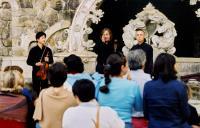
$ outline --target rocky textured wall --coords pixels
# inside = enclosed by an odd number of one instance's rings
[[[50,42],[50,46],[54,49],[59,45],[63,45],[66,41],[67,32],[66,30],[70,25],[76,10],[81,1],[82,0],[0,0],[0,56],[26,56],[28,51],[28,47],[31,41],[35,41],[35,33],[39,31],[45,31]],[[56,50],[53,52],[57,52]]]

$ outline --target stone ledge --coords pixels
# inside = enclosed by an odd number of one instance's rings
[[[179,75],[182,76],[192,74],[199,73],[200,71],[200,58],[189,58],[177,57],[176,59],[177,63],[176,64],[176,68],[178,72]]]

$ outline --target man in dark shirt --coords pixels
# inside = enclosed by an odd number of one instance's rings
[[[40,77],[37,75],[36,75],[38,72],[42,67],[45,68],[44,65],[52,64],[53,62],[53,57],[51,49],[46,46],[45,47],[46,34],[43,32],[39,32],[36,34],[37,46],[33,47],[30,51],[27,60],[27,64],[31,66],[32,66],[32,77],[33,89],[36,93],[38,97],[40,91],[44,88],[47,88],[48,86],[48,81],[47,76],[45,79]],[[46,69],[45,70],[46,72]]]
[[[146,61],[144,69],[145,74],[146,73],[151,74],[153,66],[153,49],[150,44],[145,43],[145,34],[144,30],[140,29],[136,29],[136,39],[138,43],[138,44],[133,46],[131,49],[132,50],[138,49],[142,49],[146,54]]]

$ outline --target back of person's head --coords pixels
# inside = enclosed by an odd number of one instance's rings
[[[87,79],[80,79],[82,80],[77,80],[74,84],[72,88],[72,89],[74,96],[77,96],[81,102],[88,102],[93,99],[95,98],[95,86],[92,81],[91,81]]]
[[[20,66],[14,65],[10,66],[6,66],[4,69],[4,72],[11,70],[16,70],[20,72],[21,73],[23,73],[23,70]]]
[[[47,37],[45,36],[47,35],[43,32],[37,32],[36,34],[36,38],[35,36],[36,40],[43,36]]]
[[[51,67],[50,67],[48,71],[48,75],[50,82],[50,84],[54,87],[61,87],[67,78],[67,72],[66,67],[63,63],[59,62],[54,63]]]
[[[64,60],[63,60],[67,67],[68,74],[69,73],[82,73],[84,70],[84,65],[80,57],[73,54],[69,55],[69,56],[64,58]]]
[[[135,49],[137,50],[133,50],[128,53],[128,63],[130,70],[134,70],[141,69],[144,67],[146,60],[146,55],[144,51],[140,49]]]
[[[23,86],[24,88],[24,78],[23,76],[19,71],[15,70],[10,70],[5,72],[4,71],[3,81],[3,85],[1,89],[2,90],[6,90],[12,92],[18,92]]]
[[[177,73],[175,69],[175,62],[176,64],[175,58],[174,56],[167,53],[163,53],[159,54],[155,61],[152,75],[154,80],[156,80],[160,77],[162,80],[162,81],[166,83],[171,80],[177,79],[176,73]]]
[[[107,59],[107,60],[106,64],[107,63],[104,67],[104,73],[105,81],[105,85],[101,87],[100,86],[100,91],[104,93],[108,93],[109,91],[109,90],[108,86],[111,81],[110,76],[110,75],[113,76],[120,76],[122,70],[120,69],[122,69],[122,65],[126,66],[126,59],[124,55],[119,53],[117,54],[116,52],[115,54],[111,54]]]

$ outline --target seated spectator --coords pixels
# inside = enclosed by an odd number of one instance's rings
[[[22,75],[23,73],[23,69],[22,68],[18,66],[12,65],[13,66],[8,66],[4,68],[4,72],[11,70],[16,70],[19,71]]]
[[[79,105],[76,107],[72,107],[66,110],[63,117],[63,121],[62,127],[65,128],[124,128],[124,122],[118,117],[116,112],[109,107],[100,107],[96,101],[95,98],[95,88],[94,84],[90,80],[84,79],[80,80],[77,80],[73,86],[72,89],[74,95],[76,100]]]
[[[24,79],[21,73],[15,70],[11,71],[10,70],[5,72],[4,71],[3,80],[3,84],[1,88],[0,89],[0,106],[1,104],[0,111],[0,126],[3,128],[31,128],[28,124],[27,115],[28,117],[28,104],[27,99],[31,100],[31,96],[28,90],[23,87],[24,85]]]
[[[196,108],[189,104],[189,106],[191,114],[189,118],[188,117],[188,122],[190,126],[191,124],[192,128],[199,128],[200,126],[200,117],[198,115]],[[192,96],[191,89],[190,87],[186,85],[187,92],[189,100]]]
[[[140,88],[140,92],[142,97],[143,97],[143,93],[144,85],[146,82],[151,80],[151,79],[150,75],[144,72],[144,68],[146,61],[146,56],[144,51],[140,49],[135,49],[137,50],[133,50],[128,53],[128,63],[130,70],[129,75],[130,73],[130,79],[134,81],[136,81]],[[144,116],[143,112],[140,112],[134,111],[132,117],[133,115],[133,122],[134,128],[147,128],[147,121],[144,117]]]
[[[62,119],[64,111],[70,107],[76,105],[76,102],[73,96],[72,92],[64,88],[63,84],[67,78],[66,67],[64,64],[58,62],[54,64],[49,68],[49,74],[48,76],[50,81],[51,87],[44,89],[40,92],[39,97],[36,101],[35,107],[35,111],[33,116],[34,120],[40,121],[37,123],[37,127],[46,128],[61,128],[62,126]]]
[[[125,57],[123,55],[117,54],[112,54],[108,57],[107,61],[107,65],[105,65],[104,72],[105,79],[100,85],[99,92],[98,90],[97,97],[98,101],[101,106],[108,106],[112,108],[117,112],[121,119],[125,122],[126,128],[132,128],[131,117],[133,108],[137,111],[142,111],[142,101],[139,86],[134,82],[123,78],[123,76],[127,73],[128,69],[128,68]]]
[[[84,65],[80,57],[73,54],[72,54],[69,56],[64,58],[64,63],[66,64],[67,68],[68,77],[66,82],[64,84],[65,87],[69,86],[67,85],[72,86],[75,82],[76,80],[85,79],[93,80],[92,79],[92,78],[88,73],[84,73]]]
[[[153,72],[152,77],[153,75],[153,80],[147,82],[144,87],[143,97],[144,109],[144,115],[148,120],[149,122],[148,127],[151,128],[191,128],[187,122],[190,115],[190,110],[188,104],[188,98],[187,94],[186,89],[183,83],[177,80],[175,65],[176,61],[174,56],[166,53],[161,53],[156,59],[154,65]]]

